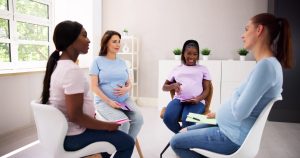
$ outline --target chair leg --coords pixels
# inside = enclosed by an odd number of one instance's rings
[[[163,153],[167,150],[170,145],[170,143],[168,143],[160,154],[160,158],[162,158]]]
[[[140,158],[143,158],[143,156],[139,143],[138,139],[136,139],[135,146],[136,144],[136,148]]]

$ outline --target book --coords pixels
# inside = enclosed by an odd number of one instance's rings
[[[190,122],[201,123],[211,124],[216,125],[217,123],[215,118],[207,118],[207,116],[205,115],[193,113],[190,112],[187,116],[187,117],[186,121]]]
[[[116,120],[115,122],[118,124],[122,124],[130,121],[132,121],[126,118],[124,119]]]

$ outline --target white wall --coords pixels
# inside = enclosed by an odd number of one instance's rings
[[[196,39],[199,43],[201,48],[208,47],[212,49],[211,55],[210,59],[239,59],[236,50],[242,46],[242,42],[240,37],[244,30],[244,27],[249,18],[258,13],[266,12],[268,0],[121,0],[103,0],[103,31],[111,29],[121,32],[124,28],[128,29],[130,34],[138,36],[141,40],[140,65],[139,91],[141,97],[157,97],[158,75],[158,60],[163,59],[173,59],[172,49],[176,47],[182,47],[185,40],[192,39]],[[249,54],[248,60],[253,58]]]
[[[40,98],[41,93],[42,89],[42,83],[44,75],[44,72],[31,72],[27,73],[23,73],[2,75],[0,73],[0,108],[1,106],[0,115],[0,137],[5,136],[5,134],[11,131],[18,130],[33,124],[33,119],[32,112],[30,106],[30,102],[31,100]],[[89,67],[95,50],[99,50],[99,45],[101,30],[101,16],[102,0],[90,0],[86,1],[78,0],[54,0],[55,9],[54,22],[56,24],[64,20],[75,20],[83,24],[87,31],[89,37],[91,41],[90,45],[90,49],[88,55],[80,56],[80,66],[85,67]]]

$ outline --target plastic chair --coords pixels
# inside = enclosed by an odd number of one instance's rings
[[[135,145],[140,158],[144,158],[141,148],[139,143],[138,138],[136,138]],[[102,120],[106,121],[106,120],[96,109],[95,114],[96,112],[96,116],[95,116],[97,120]]]
[[[105,152],[112,154],[116,152],[116,148],[110,143],[106,141],[93,143],[79,150],[75,151],[65,151],[63,145],[65,137],[67,132],[68,126],[67,121],[64,115],[61,111],[54,107],[49,105],[41,104],[36,101],[32,101],[31,104],[33,111],[34,118],[36,125],[39,140],[41,145],[44,149],[51,157],[58,158],[77,158],[95,154]]]
[[[205,99],[205,110],[204,114],[206,114],[210,112],[210,106],[213,93],[213,86],[211,82],[209,82],[209,93],[207,97]],[[170,145],[170,141],[165,147],[160,154],[160,158],[162,158],[163,153],[167,150]],[[163,107],[160,113],[160,117],[163,119],[164,118],[164,114],[166,110],[166,107]],[[174,98],[175,92],[176,91],[172,90],[170,91],[171,99],[173,99]],[[177,121],[181,122],[181,118]]]
[[[273,99],[272,99],[263,110],[259,116],[249,132],[240,148],[237,151],[230,155],[225,155],[217,153],[202,149],[194,148],[190,149],[198,153],[207,157],[218,158],[254,158],[257,154],[259,150],[262,135],[265,125],[267,119],[271,109],[275,102],[279,100],[282,100],[282,97],[277,97]]]

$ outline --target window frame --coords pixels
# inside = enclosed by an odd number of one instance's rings
[[[8,0],[8,10],[0,10],[0,18],[4,19],[9,20],[9,39],[0,38],[0,42],[2,43],[6,43],[10,44],[10,50],[11,62],[0,62],[0,71],[3,70],[9,70],[28,69],[41,68],[45,68],[47,61],[18,61],[18,48],[19,44],[25,44],[44,45],[48,46],[49,53],[48,56],[51,54],[51,50],[53,50],[53,45],[51,44],[51,40],[53,29],[53,4],[52,0],[33,0],[36,2],[44,4],[48,6],[48,19],[43,19],[45,18],[19,13],[17,12],[16,7],[16,1],[18,0]],[[48,27],[48,41],[23,40],[17,38],[17,22],[23,22],[27,23],[40,25]]]

